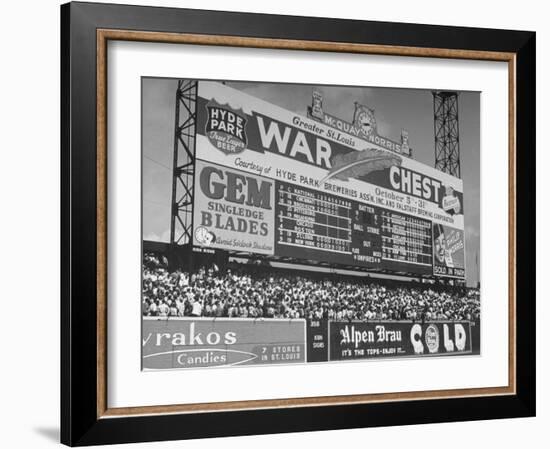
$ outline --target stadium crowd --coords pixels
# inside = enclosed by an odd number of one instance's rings
[[[478,289],[443,289],[425,285],[347,276],[332,276],[326,273],[296,274],[286,270],[248,266],[244,269],[239,268],[220,270],[215,266],[208,269],[202,268],[195,272],[169,271],[166,260],[153,254],[145,254],[143,262],[142,297],[142,311],[144,316],[175,317],[191,316],[200,317],[291,318],[346,320],[404,320],[419,321],[450,320],[480,320],[480,298]]]

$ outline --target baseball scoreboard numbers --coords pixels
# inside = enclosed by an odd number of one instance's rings
[[[312,118],[299,115],[219,83],[200,81],[197,103],[195,182],[193,212],[193,242],[194,246],[335,264],[394,273],[461,278],[465,277],[465,256],[463,194],[462,181],[403,155]]]
[[[306,322],[302,319],[289,320],[277,319],[262,320],[248,319],[238,319],[219,317],[215,318],[171,317],[170,319],[154,317],[142,317],[142,368],[146,370],[246,365],[306,363]]]
[[[287,184],[279,183],[277,191],[277,213],[278,233],[277,242],[281,245],[287,246],[315,248],[324,251],[348,254],[351,250],[351,235],[352,207],[350,201],[330,195]]]
[[[430,273],[432,269],[432,229],[429,221],[382,208],[353,201],[333,195],[285,183],[277,182],[275,217],[276,227],[276,254],[287,257],[300,258],[304,257],[316,260],[371,268],[392,270],[399,269],[414,273]]]

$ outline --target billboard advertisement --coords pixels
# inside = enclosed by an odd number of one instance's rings
[[[439,224],[433,224],[434,275],[440,276],[464,278],[465,274],[465,242],[463,230],[451,228],[451,227]]]
[[[307,115],[300,115],[216,82],[199,83],[197,108],[194,245],[369,268],[375,270],[430,275],[434,273],[445,275],[444,270],[434,269],[434,225],[464,232],[463,187],[461,180],[407,157],[405,150],[407,139],[397,143],[360,130],[376,123],[365,108],[358,107],[354,126],[346,127],[326,118],[319,105]],[[455,277],[462,277],[458,265],[448,272]]]
[[[144,370],[156,370],[182,368],[216,367],[243,365],[304,363],[306,359],[306,333],[305,320],[280,320],[276,319],[262,320],[231,318],[179,318],[161,319],[144,317],[142,329],[142,361]]]
[[[228,250],[235,250],[274,255],[274,184],[272,180],[203,161],[197,161],[195,168],[195,175],[194,239],[199,245]]]
[[[349,360],[370,358],[439,355],[463,355],[472,353],[472,336],[469,321],[455,322],[429,322],[425,323],[395,322],[329,322],[329,338],[330,342],[329,355],[329,360]]]
[[[479,354],[479,327],[468,321],[419,323],[398,321],[360,322],[349,321],[343,322],[327,320],[279,319],[264,320],[239,318],[197,318],[193,317],[162,319],[147,316],[143,319],[142,360],[144,370],[154,370],[234,366],[309,363],[366,359]]]

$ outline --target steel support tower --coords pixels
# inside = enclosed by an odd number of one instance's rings
[[[173,163],[172,190],[170,240],[170,245],[184,245],[192,242],[192,231],[193,209],[195,164],[195,150],[197,107],[197,96],[198,82],[193,80],[178,80],[175,101],[175,117]]]
[[[458,93],[451,91],[433,91],[434,119],[435,151],[435,168],[459,178],[461,177],[460,162],[459,128],[458,111]]]

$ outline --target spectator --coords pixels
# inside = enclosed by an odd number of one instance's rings
[[[480,314],[480,298],[478,289],[439,289],[435,287],[415,286],[410,283],[385,280],[376,281],[370,277],[355,277],[322,273],[305,274],[276,268],[246,265],[246,269],[221,270],[217,267],[208,269],[203,268],[191,273],[178,270],[170,272],[165,259],[145,253],[143,265],[142,296],[142,309],[144,316],[179,317],[187,316],[269,318],[294,318],[344,320],[401,320],[418,321],[447,320],[465,320],[478,321]]]

